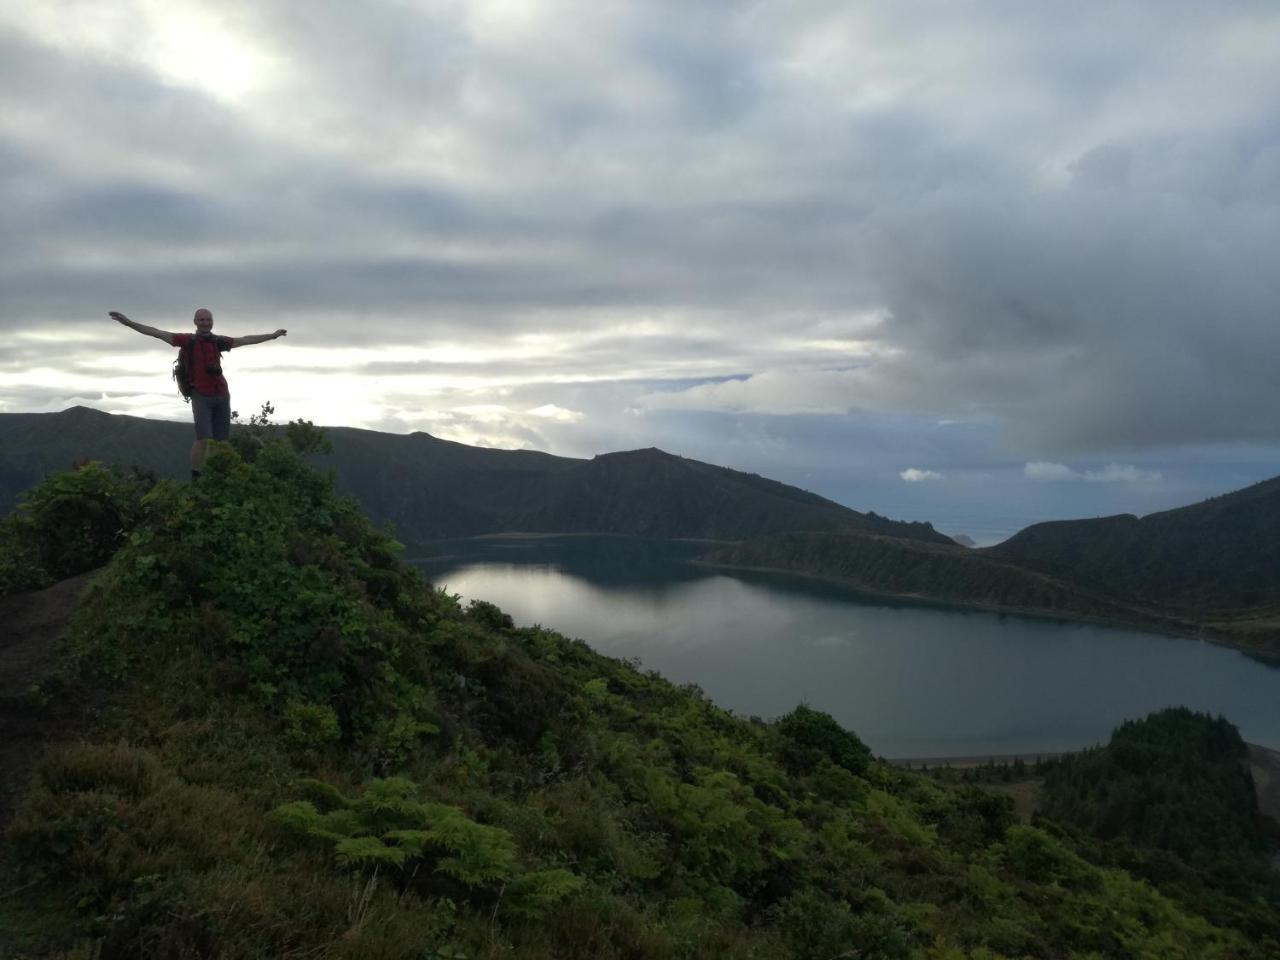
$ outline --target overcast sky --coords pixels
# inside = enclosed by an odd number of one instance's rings
[[[288,338],[232,352],[226,361],[235,407],[246,415],[269,398],[280,416],[578,456],[648,446],[793,482],[848,504],[992,541],[1031,520],[1165,509],[1280,473],[1280,3],[1256,2],[758,2],[414,2],[0,1],[0,412],[53,411],[78,403],[113,412],[177,419],[188,415],[169,378],[170,348],[110,322],[108,309],[169,331],[185,331],[201,305],[228,336],[289,328]]]

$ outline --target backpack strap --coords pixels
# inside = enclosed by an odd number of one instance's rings
[[[212,335],[203,338],[198,334],[190,334],[186,347],[188,372],[194,384],[194,366],[196,354],[196,343],[206,341],[213,343],[218,352],[219,359],[224,350],[222,346],[222,341],[227,339]]]

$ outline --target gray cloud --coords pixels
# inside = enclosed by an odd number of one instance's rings
[[[1274,323],[1280,302],[1280,277],[1259,267],[1259,255],[1280,241],[1280,220],[1262,218],[1253,198],[1229,206],[1212,197],[1122,194],[1069,190],[1046,202],[1032,197],[1013,215],[991,201],[943,203],[921,212],[910,233],[929,240],[908,243],[898,236],[878,250],[892,322],[886,324],[886,339],[904,352],[867,387],[871,391],[889,379],[910,383],[937,407],[956,396],[1008,419],[1015,440],[1026,450],[1080,450],[1230,439],[1278,439],[1276,420],[1266,412],[1278,399],[1268,358],[1280,352],[1280,328]]]
[[[547,6],[175,2],[164,7],[122,1],[108,22],[72,1],[0,16],[0,321],[11,348],[0,360],[0,405],[26,410],[87,389],[77,378],[106,351],[131,370],[165,366],[154,346],[107,324],[106,309],[183,330],[195,305],[210,305],[229,334],[290,327],[288,346],[268,355],[299,404],[338,369],[362,424],[406,429],[430,415],[444,434],[583,453],[673,439],[687,452],[758,467],[783,450],[833,477],[856,453],[826,454],[822,443],[898,446],[872,458],[896,497],[963,488],[962,471],[1002,450],[1008,475],[1021,481],[1024,461],[1073,462],[1082,473],[1152,453],[1253,440],[1271,451],[1280,440],[1273,362],[1280,353],[1280,280],[1270,261],[1280,239],[1280,11],[1262,0],[1226,5],[1141,0],[1051,7],[1030,4],[630,3]],[[983,424],[980,455],[930,432],[938,419]],[[947,484],[901,483],[903,464],[935,464]],[[526,413],[550,403],[584,416],[560,422]],[[106,393],[146,395],[141,381],[105,379]],[[57,389],[22,371],[56,369],[67,381]],[[462,408],[506,405],[506,419]],[[169,385],[155,378],[155,409]],[[440,351],[472,346],[460,360]]]

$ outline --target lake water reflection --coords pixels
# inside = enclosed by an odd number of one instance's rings
[[[772,718],[803,702],[828,712],[886,757],[957,757],[1070,750],[1105,741],[1115,724],[1173,704],[1226,715],[1250,741],[1280,749],[1280,669],[1233,651],[1197,641],[1088,626],[867,601],[837,587],[766,575],[731,576],[686,564],[701,547],[606,537],[488,538],[432,546],[447,557],[417,560],[427,577],[451,592],[496,603],[522,625],[539,624],[582,639],[605,655],[635,658],[675,682],[697,682],[714,701],[739,713]]]

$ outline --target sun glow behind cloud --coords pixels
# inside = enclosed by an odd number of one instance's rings
[[[0,23],[53,48],[79,55],[86,54],[150,71],[170,84],[199,90],[232,104],[259,90],[271,80],[276,70],[276,59],[244,33],[235,29],[228,14],[215,5],[187,3],[177,8],[166,0],[101,3],[90,0],[45,0],[41,3],[0,5]]]
[[[147,64],[172,83],[192,86],[207,91],[219,99],[235,102],[260,89],[272,75],[272,59],[239,37],[226,31],[216,17],[202,11],[188,16],[159,19],[146,56]]]
[[[546,404],[526,411],[527,413],[540,418],[572,423],[581,421],[585,415],[580,412],[564,408],[554,404]]]

